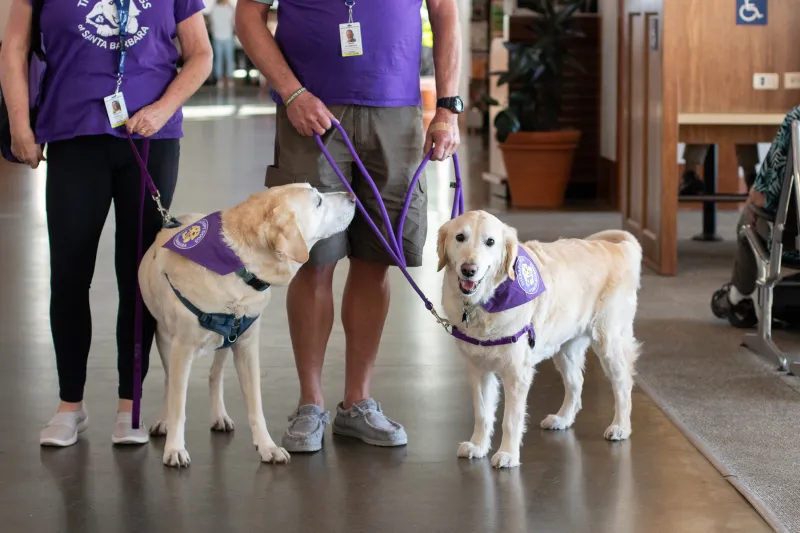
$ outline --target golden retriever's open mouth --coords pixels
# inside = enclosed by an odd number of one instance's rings
[[[459,278],[459,284],[462,294],[468,295],[473,293],[476,291],[482,280],[475,281],[473,280],[468,280]]]

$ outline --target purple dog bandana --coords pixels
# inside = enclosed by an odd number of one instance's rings
[[[496,313],[506,311],[532,301],[546,290],[544,283],[535,264],[525,249],[519,245],[518,250],[518,256],[515,262],[514,268],[516,275],[516,280],[508,278],[499,286],[492,297],[486,303],[482,304],[483,309],[490,313]]]
[[[222,228],[220,212],[216,212],[187,226],[166,243],[162,247],[173,251],[210,270],[220,275],[225,275],[239,271],[244,268],[243,263],[235,253],[223,240],[221,232]]]

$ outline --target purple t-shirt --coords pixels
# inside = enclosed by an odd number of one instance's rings
[[[36,125],[37,142],[42,143],[68,139],[83,135],[110,134],[124,137],[124,127],[115,130],[111,128],[103,99],[115,91],[119,58],[119,30],[115,0],[45,0],[41,17],[41,29],[47,65],[42,87],[43,96]],[[125,72],[121,89],[130,117],[141,108],[158,100],[177,74],[176,65],[179,55],[173,40],[177,34],[177,24],[205,8],[202,0],[130,0]],[[180,109],[153,138],[182,138],[182,113]]]
[[[421,0],[357,0],[353,8],[353,23],[360,23],[363,56],[342,57],[339,25],[348,22],[348,10],[344,0],[279,0],[276,36],[277,42],[293,72],[303,86],[327,105],[353,104],[382,107],[416,106],[421,104],[419,77],[422,39]],[[273,92],[274,101],[281,103],[280,96]]]

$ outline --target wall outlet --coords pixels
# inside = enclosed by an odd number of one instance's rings
[[[779,87],[779,75],[776,73],[755,73],[753,76],[753,88],[757,90],[777,90]]]
[[[785,89],[800,89],[800,72],[786,72],[784,75],[784,85]]]

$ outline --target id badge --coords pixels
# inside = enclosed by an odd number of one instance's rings
[[[360,23],[356,22],[339,24],[340,32],[340,38],[342,54],[343,57],[358,56],[363,55],[363,49],[361,37]]]
[[[115,93],[104,98],[104,101],[107,112],[108,118],[112,128],[116,128],[126,123],[129,117],[123,94],[121,93]]]

